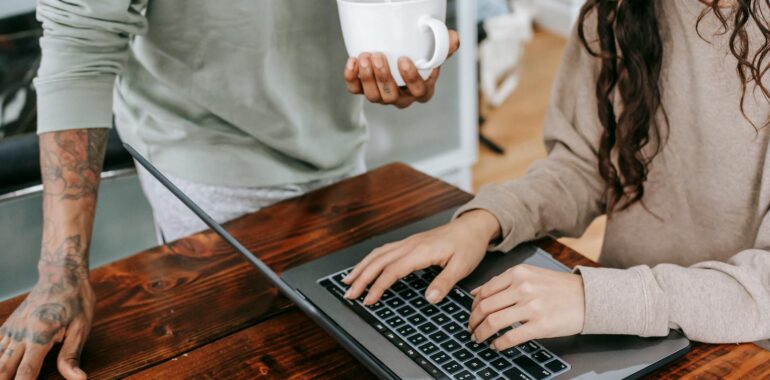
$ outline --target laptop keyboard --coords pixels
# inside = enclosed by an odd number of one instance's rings
[[[439,271],[435,267],[411,274],[395,283],[375,305],[363,306],[364,294],[355,301],[347,300],[343,296],[348,287],[342,280],[350,268],[321,279],[319,283],[397,347],[422,368],[436,379],[492,379],[547,380],[567,372],[571,366],[536,342],[531,341],[501,352],[493,351],[486,342],[479,344],[472,341],[466,329],[473,299],[470,295],[459,287],[455,287],[441,303],[432,306],[424,297],[425,289]],[[499,332],[497,337],[511,328]]]

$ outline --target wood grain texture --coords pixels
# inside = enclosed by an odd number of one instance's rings
[[[83,367],[94,379],[132,376],[139,378],[365,378],[372,376],[319,328],[271,288],[249,264],[213,233],[204,232],[163,247],[155,248],[93,271],[91,277],[99,298],[94,329],[83,355]],[[372,236],[461,204],[470,199],[470,195],[402,165],[391,165],[291,201],[284,202],[229,223],[226,227],[252,251],[278,272],[354,244]],[[770,353],[752,345],[715,345],[695,344],[692,353],[650,377],[657,378],[683,377],[698,378],[770,378]],[[552,239],[544,239],[536,243],[568,266],[596,264]],[[17,298],[0,303],[0,320],[4,320],[23,298]],[[45,368],[43,378],[58,378],[50,359]]]

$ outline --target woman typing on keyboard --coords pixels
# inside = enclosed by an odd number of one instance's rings
[[[770,334],[770,86],[765,75],[770,67],[770,21],[765,18],[767,3],[755,0],[672,1],[628,0],[588,0],[569,44],[555,86],[545,125],[545,141],[549,154],[519,180],[483,188],[474,200],[462,208],[450,224],[374,250],[343,281],[351,286],[346,297],[357,298],[371,285],[364,302],[373,305],[394,282],[416,270],[435,265],[443,267],[424,293],[432,304],[441,301],[458,281],[474,270],[488,250],[506,252],[521,243],[548,235],[579,236],[598,215],[609,215],[601,259],[606,269],[577,267],[571,275],[525,266],[515,266],[476,290],[468,325],[473,340],[480,342],[492,338],[491,346],[500,351],[530,340],[579,334],[667,335],[670,329],[679,329],[692,340],[715,343],[754,342],[767,345]],[[519,322],[523,325],[496,337],[497,332]]]

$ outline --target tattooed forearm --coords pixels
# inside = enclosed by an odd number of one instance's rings
[[[63,200],[79,200],[85,198],[95,198],[97,191],[105,152],[108,133],[108,129],[83,129],[55,132],[41,136],[40,152],[41,172],[44,184],[44,195],[53,196]]]

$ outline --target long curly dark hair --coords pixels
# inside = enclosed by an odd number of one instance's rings
[[[598,171],[606,184],[605,199],[608,213],[624,209],[642,200],[650,163],[663,147],[662,127],[669,127],[662,107],[660,81],[663,51],[656,9],[657,0],[587,0],[579,15],[578,31],[581,42],[591,55],[601,60],[601,68],[595,88],[598,107],[598,117],[604,129],[600,138]],[[721,8],[725,0],[702,1],[707,5],[693,27],[697,29],[704,18],[712,13],[721,22],[723,35],[729,34],[730,53],[738,60],[736,69],[743,91],[739,107],[748,121],[757,128],[768,126],[767,120],[759,127],[745,116],[744,103],[748,85],[754,83],[770,105],[770,92],[761,81],[770,66],[767,61],[770,54],[770,26],[763,13],[770,10],[770,0],[732,0],[729,8]],[[751,51],[747,27],[749,23],[754,24],[764,36]],[[596,40],[587,38],[588,27],[594,20]],[[623,108],[618,115],[612,99],[618,94]],[[656,118],[659,110],[663,117]]]

